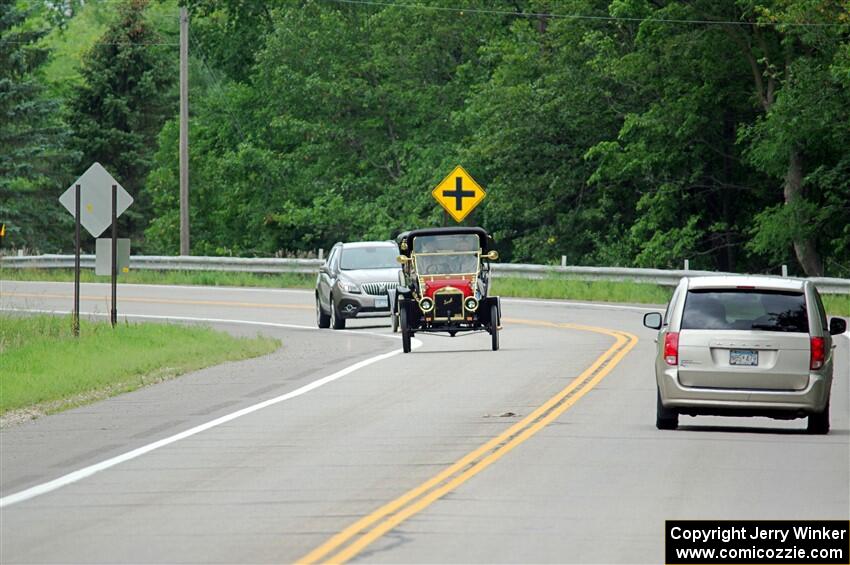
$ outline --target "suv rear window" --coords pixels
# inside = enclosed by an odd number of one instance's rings
[[[802,292],[791,292],[743,289],[689,289],[686,299],[681,327],[686,329],[754,330],[784,332],[796,332],[809,333],[808,321],[805,298]]]

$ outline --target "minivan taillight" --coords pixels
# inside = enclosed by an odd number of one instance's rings
[[[810,337],[810,370],[817,370],[823,367],[825,360],[825,341],[823,337]]]
[[[679,333],[675,332],[669,332],[665,335],[664,350],[664,356],[665,360],[668,365],[678,365],[678,359]]]

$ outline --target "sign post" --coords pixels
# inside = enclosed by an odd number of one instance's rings
[[[458,166],[432,190],[432,196],[456,222],[461,223],[486,196],[486,192],[463,167]]]
[[[6,231],[6,227],[5,223],[0,224],[0,296],[2,296],[2,280],[3,258],[2,244],[5,237]]]
[[[81,241],[81,184],[75,184],[75,206],[74,210],[75,220],[75,268],[74,291],[74,302],[73,313],[72,330],[74,337],[79,337],[79,332],[80,328],[79,319],[80,291],[80,263]]]
[[[111,237],[112,241],[111,258],[111,313],[110,318],[113,329],[117,323],[117,185],[113,183],[111,194],[111,206],[112,224]]]
[[[117,218],[133,203],[133,199],[109,173],[98,163],[94,163],[79,179],[60,196],[59,201],[75,218],[75,278],[73,326],[74,335],[79,336],[79,327],[81,226],[96,238],[112,225],[112,267],[110,320],[113,326],[117,323],[117,262],[116,258]]]

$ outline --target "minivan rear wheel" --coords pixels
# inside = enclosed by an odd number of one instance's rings
[[[657,390],[657,404],[656,427],[661,430],[675,430],[678,426],[678,411],[673,408],[664,407],[661,400],[660,394],[660,390]]]
[[[830,406],[828,401],[823,411],[824,412],[810,414],[808,417],[807,426],[807,432],[810,434],[827,434],[829,431],[829,410]]]

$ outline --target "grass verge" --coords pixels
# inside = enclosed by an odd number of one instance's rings
[[[187,285],[279,288],[314,288],[316,275],[293,273],[268,274],[243,272],[193,271],[163,271],[137,270],[119,274],[118,283],[139,284]],[[5,280],[39,282],[73,282],[74,278],[73,271],[68,269],[3,269],[1,277]],[[109,283],[112,279],[108,276],[96,276],[92,270],[82,269],[81,274],[81,282],[90,282]]]
[[[828,314],[830,315],[846,317],[850,317],[850,295],[822,295],[823,302]]]
[[[623,281],[586,281],[557,278],[533,280],[514,278],[502,278],[493,280],[493,294],[510,297],[583,300],[622,303],[647,304],[666,304],[672,295],[673,288],[652,284]],[[825,308],[830,315],[850,317],[850,295],[822,295]]]
[[[149,323],[123,323],[112,329],[108,323],[81,320],[80,339],[71,336],[71,318],[42,315],[29,317],[0,315],[0,417],[3,421],[21,419],[59,411],[132,390],[188,372],[227,361],[256,357],[273,351],[280,345],[277,340],[265,337],[239,338],[204,327]]]
[[[672,287],[625,281],[587,281],[564,278],[530,279],[514,278],[498,278],[493,280],[493,294],[509,297],[580,300],[622,303],[666,304],[672,294]],[[205,271],[132,271],[120,276],[119,282],[142,284],[228,286],[272,288],[315,288],[315,275],[290,273],[276,274],[240,273]],[[4,269],[1,277],[7,280],[32,281],[57,281],[68,282],[73,280],[73,273],[68,270],[44,269]],[[823,301],[830,315],[850,317],[850,295],[823,295]],[[109,277],[101,277],[94,275],[93,271],[83,270],[81,277],[82,282],[109,282]]]
[[[510,297],[580,300],[625,303],[665,304],[672,295],[672,287],[665,287],[653,284],[613,281],[585,281],[573,279],[557,278],[541,279],[497,278],[492,281],[492,292],[496,295]]]

